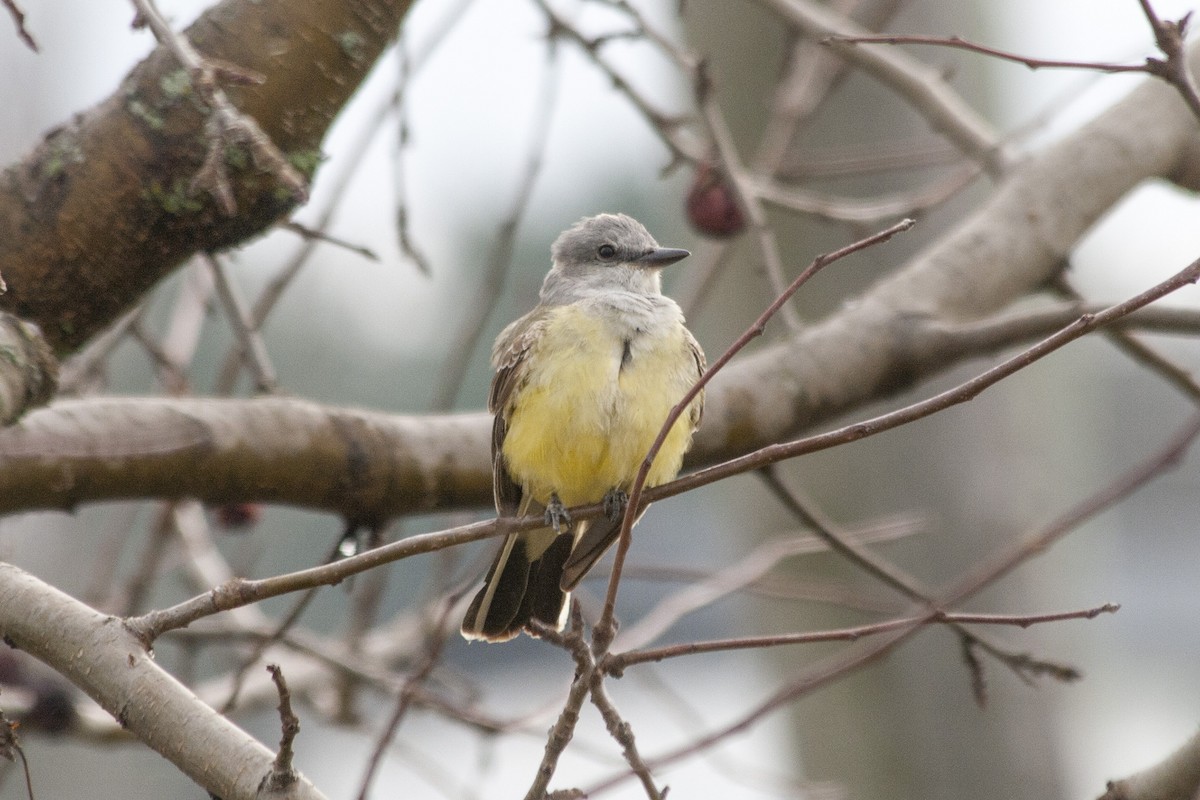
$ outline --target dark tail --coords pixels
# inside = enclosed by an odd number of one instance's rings
[[[462,635],[467,639],[500,642],[512,639],[522,631],[532,618],[557,629],[561,629],[563,612],[568,596],[560,587],[564,564],[571,551],[572,537],[568,532],[555,537],[549,529],[530,533],[514,534],[506,538],[484,580],[484,584],[471,603],[461,626]],[[548,544],[538,548],[548,536],[553,537]],[[531,559],[531,551],[537,555]]]

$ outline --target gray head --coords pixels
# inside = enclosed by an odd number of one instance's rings
[[[567,302],[590,291],[619,289],[646,294],[659,294],[661,286],[660,269],[689,255],[687,250],[660,247],[642,224],[625,214],[601,214],[582,219],[559,236],[551,247],[553,266],[542,287],[542,302]]]

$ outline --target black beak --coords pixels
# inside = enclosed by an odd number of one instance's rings
[[[633,260],[637,263],[652,268],[662,268],[681,260],[690,255],[689,251],[683,249],[658,247]]]

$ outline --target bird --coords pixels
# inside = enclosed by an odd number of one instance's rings
[[[552,264],[543,282],[536,307],[504,328],[494,343],[488,409],[494,416],[491,442],[494,502],[499,516],[545,515],[546,527],[506,536],[464,617],[460,630],[466,639],[502,642],[518,636],[533,619],[560,631],[565,623],[571,591],[617,538],[628,494],[645,458],[672,409],[698,381],[706,368],[704,352],[686,325],[681,307],[661,292],[661,269],[690,255],[687,250],[661,247],[642,224],[626,214],[605,213],[581,219],[558,236],[551,248]],[[647,474],[646,488],[675,479],[701,419],[704,399],[701,391],[673,424]],[[568,507],[603,502],[605,516],[572,522]]]

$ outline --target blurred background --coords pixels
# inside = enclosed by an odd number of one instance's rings
[[[694,175],[687,166],[664,173],[671,156],[647,121],[578,48],[562,41],[548,57],[545,14],[533,2],[425,2],[406,19],[401,49],[386,56],[329,136],[311,202],[294,218],[315,228],[330,208],[329,234],[377,253],[378,261],[322,244],[287,290],[263,331],[284,392],[316,401],[408,413],[480,409],[486,402],[489,345],[501,327],[534,304],[555,235],[580,217],[609,209],[637,216],[663,245],[688,247],[695,255],[666,274],[666,291],[684,301],[691,326],[712,360],[771,300],[750,237],[732,241],[725,269],[705,288],[687,267],[717,245],[689,228],[684,202]],[[1200,715],[1195,460],[1191,459],[971,602],[972,610],[1019,614],[1122,604],[1115,616],[996,633],[1012,648],[1079,667],[1083,681],[1027,686],[998,664],[988,664],[989,704],[976,705],[957,640],[945,631],[928,629],[885,660],[772,715],[715,751],[663,772],[673,796],[910,798],[1093,797],[1112,779],[1158,761],[1194,731]],[[916,531],[879,549],[932,586],[948,582],[994,549],[1058,514],[1152,450],[1190,409],[1183,399],[1099,339],[1087,339],[1017,375],[970,403],[908,427],[785,465],[784,479],[847,528],[900,518],[917,522]],[[471,686],[489,713],[534,720],[522,735],[489,738],[423,711],[405,720],[372,797],[509,797],[527,788],[571,672],[565,653],[523,638],[501,648],[450,641],[444,681]],[[106,97],[154,44],[148,32],[131,30],[132,7],[117,0],[24,0],[27,24],[42,50],[31,54],[0,24],[0,164],[16,161],[51,128]],[[640,524],[621,600],[621,618],[636,621],[691,576],[731,564],[765,541],[801,530],[755,476],[746,475],[658,504]],[[889,32],[954,35],[1046,58],[1136,62],[1154,53],[1152,34],[1134,0],[912,1],[883,26]],[[835,646],[692,657],[632,671],[610,689],[651,756],[734,719]],[[635,0],[650,25],[708,58],[722,108],[743,153],[756,146],[790,45],[774,18],[753,1],[689,0],[681,20],[674,2]],[[909,48],[910,53],[946,70],[954,87],[1020,149],[1037,149],[1109,105],[1139,79],[1071,71],[1035,71],[957,51]],[[131,574],[156,522],[154,505],[117,504],[0,519],[0,556],[98,605],[109,582]],[[1072,257],[1069,281],[1089,299],[1119,301],[1182,267],[1200,252],[1195,199],[1158,184],[1137,190],[1087,236]],[[916,171],[823,177],[819,167],[889,148],[940,145],[923,120],[871,79],[853,73],[793,145],[792,156],[822,190],[865,197],[911,185]],[[875,617],[829,599],[894,600],[877,583],[832,555],[792,558],[775,573],[789,600],[747,592],[701,610],[670,630],[668,640],[845,626]],[[29,733],[25,738],[38,797],[201,796],[201,791],[156,755],[133,743],[104,748]],[[238,572],[257,576],[305,567],[323,560],[342,529],[335,517],[268,507],[251,530],[236,534],[212,519],[221,552]],[[417,559],[319,594],[303,624],[330,635],[353,623],[357,592],[382,591],[383,620],[429,598],[436,576],[482,570],[493,544],[442,557]],[[937,236],[987,194],[982,181],[924,215],[916,231],[821,274],[794,302],[803,319],[821,318]],[[332,725],[305,711],[297,765],[333,798],[353,797],[388,701],[360,703],[360,725]],[[669,114],[691,111],[690,87],[669,59],[643,41],[616,41],[604,52],[637,89]],[[620,769],[620,755],[591,708],[553,786],[589,785]],[[788,274],[867,229],[774,216]],[[280,230],[231,255],[236,283],[254,298],[303,243]],[[187,378],[196,395],[214,393],[233,337],[218,313],[200,323]],[[114,351],[103,390],[115,394],[161,393],[158,371],[144,349],[130,340]],[[511,264],[498,290],[484,281],[502,222],[520,199],[531,144],[543,154],[517,226]],[[199,273],[184,271],[155,290],[143,327],[164,338],[179,324],[177,300]],[[550,5],[588,34],[623,28],[624,15],[602,3],[558,1]],[[847,419],[857,419],[930,394],[979,371],[981,361]],[[163,642],[163,663],[213,676],[227,664]],[[495,298],[465,361],[460,333],[485,290]],[[393,537],[444,527],[470,516],[406,518],[387,533]],[[193,594],[187,579],[159,581],[147,601],[152,608]],[[271,747],[278,737],[273,712],[234,716]],[[159,0],[176,27],[183,27],[209,4]],[[1194,369],[1195,346],[1161,337],[1154,343]],[[1159,16],[1174,19],[1193,9],[1184,0],[1157,0]],[[396,208],[406,208],[411,249],[398,243]],[[11,771],[0,785],[0,799],[25,796]],[[594,608],[604,586],[593,577],[580,594]],[[603,796],[642,797],[628,781]],[[265,613],[279,617],[293,600],[263,603]],[[398,107],[390,101],[403,74],[405,91]],[[1195,304],[1194,291],[1169,302]],[[449,373],[465,367],[457,391]]]

